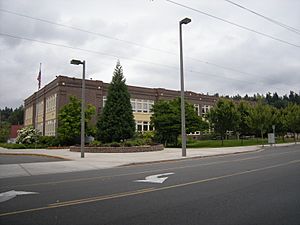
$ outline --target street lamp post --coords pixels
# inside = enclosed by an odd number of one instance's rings
[[[191,19],[187,18],[185,18],[179,22],[179,29],[180,47],[180,71],[181,89],[181,127],[182,145],[182,157],[186,157],[186,136],[185,117],[185,111],[184,92],[184,84],[183,65],[183,56],[182,37],[182,24],[187,24],[191,22]]]
[[[82,94],[81,111],[81,158],[84,158],[84,153],[85,135],[85,63],[84,59],[83,61],[72,59],[70,63],[74,65],[78,65],[82,64],[83,65],[82,82]]]

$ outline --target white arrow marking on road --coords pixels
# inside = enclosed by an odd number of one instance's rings
[[[171,173],[167,173],[154,175],[148,176],[144,179],[146,180],[136,180],[133,182],[140,182],[155,183],[162,183],[167,179],[169,178],[164,176],[172,175],[175,173],[171,172]]]
[[[31,192],[19,191],[11,190],[11,191],[0,193],[0,202],[8,201],[9,200],[17,196],[18,195],[23,195],[36,194],[40,194],[37,192]]]

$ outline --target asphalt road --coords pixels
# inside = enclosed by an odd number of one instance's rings
[[[62,161],[62,159],[60,159],[52,157],[40,156],[22,155],[7,155],[1,154],[0,157],[0,165],[3,164],[14,164],[27,163],[44,162]]]
[[[187,225],[198,224],[221,225],[237,224],[250,225],[300,225],[300,145],[296,146],[272,148],[259,152],[211,158],[187,160],[175,162],[159,163],[102,170],[62,174],[1,179],[0,193],[13,190],[18,191],[37,192],[38,194],[21,195],[0,203],[0,224],[15,225],[19,224],[24,225],[28,224],[75,225],[83,224],[94,225]],[[163,178],[169,177],[162,183],[135,182],[151,175],[170,173]]]

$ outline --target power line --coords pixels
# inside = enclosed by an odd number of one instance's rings
[[[136,59],[125,57],[120,57],[116,55],[111,54],[98,51],[92,50],[76,47],[71,46],[62,44],[55,43],[44,41],[34,39],[25,37],[22,37],[14,35],[4,33],[0,33],[0,35],[5,36],[16,39],[24,40],[28,41],[35,42],[43,44],[66,48],[76,50],[82,51],[90,53],[103,55],[117,59],[123,59],[128,60],[145,63],[147,64],[151,64],[155,65],[169,68],[174,69],[179,69],[176,67],[170,66],[162,64],[152,62],[144,60]]]
[[[90,53],[103,55],[117,59],[121,59],[128,60],[145,63],[147,64],[151,64],[163,67],[165,67],[173,69],[179,69],[176,67],[174,67],[166,65],[148,61],[144,60],[136,59],[125,57],[120,57],[116,55],[111,54],[87,49],[75,47],[67,45],[54,43],[50,42],[33,39],[32,38],[22,37],[14,35],[4,33],[0,33],[0,35],[5,36],[16,39],[24,40],[28,41],[35,42],[43,44],[66,48],[76,50],[82,51]]]
[[[116,59],[120,59],[138,62],[144,63],[167,68],[173,70],[177,70],[178,72],[179,68],[175,66],[173,66],[167,65],[153,62],[140,59],[136,59],[125,57],[120,57],[116,55],[106,53],[82,48],[75,47],[67,45],[54,43],[50,42],[33,39],[32,38],[22,37],[14,35],[3,33],[0,32],[0,35],[5,36],[11,38],[23,40],[48,45],[59,47],[68,48],[68,49],[77,50],[89,53],[97,54],[106,56],[111,57]],[[219,75],[206,73],[193,70],[186,70],[186,72],[189,72],[204,75],[210,75],[208,76],[223,78],[231,80],[245,83],[245,81],[243,80],[236,79],[223,76]],[[253,83],[257,83],[259,82],[248,81],[247,82]]]
[[[160,49],[155,48],[147,46],[142,45],[137,43],[126,40],[121,39],[106,35],[102,33],[96,32],[93,31],[80,28],[64,24],[55,22],[48,20],[40,18],[30,16],[12,11],[1,8],[0,7],[0,11],[3,12],[19,16],[38,21],[45,23],[71,29],[82,32],[94,35],[103,37],[109,39],[122,42],[127,44],[132,45],[139,47],[162,52],[169,54],[173,54],[173,53]]]
[[[75,47],[70,46],[62,44],[60,44],[49,42],[37,40],[30,38],[22,37],[8,34],[0,32],[0,35],[16,39],[24,40],[53,46],[66,48],[74,50],[77,50],[89,53],[104,55],[110,57],[112,57],[116,59],[120,59],[139,62],[156,66],[164,67],[173,70],[177,70],[178,72],[179,68],[178,67],[161,64],[144,60],[128,58],[129,57],[121,57],[114,55],[96,51]],[[221,75],[207,73],[193,70],[186,70],[186,72],[194,73],[204,76],[202,75],[210,76],[216,78],[236,81],[244,84],[246,80],[241,80],[223,76]],[[260,84],[260,85],[262,84],[257,81],[249,80],[251,81],[247,81],[247,83]],[[282,90],[284,89],[279,89]]]
[[[222,18],[205,12],[191,7],[171,0],[164,0],[172,4],[188,9],[196,12],[221,21],[237,27],[243,29],[260,35],[274,40],[282,43],[287,44],[294,47],[300,48],[300,45],[294,44],[289,42],[267,34],[261,32],[236,23],[230,21]]]
[[[38,21],[49,24],[71,29],[85,33],[86,33],[94,35],[113,40],[122,42],[131,45],[142,48],[164,53],[169,55],[178,56],[178,54],[173,52],[165,51],[166,50],[151,47],[142,45],[137,43],[117,38],[106,35],[101,33],[95,32],[72,26],[71,26],[64,24],[58,23],[44,19],[30,16],[12,11],[0,8],[0,12],[8,13],[11,14],[30,19]],[[238,73],[253,76],[257,76],[254,74],[252,74],[238,70],[237,69],[226,66],[221,65],[203,60],[191,57],[186,56],[185,58],[196,61],[212,66],[227,70]]]
[[[290,26],[278,21],[279,20],[275,20],[269,17],[265,16],[246,7],[229,0],[223,0],[225,1],[236,6],[245,10],[256,15],[265,19],[277,25],[286,29],[299,35],[300,35],[300,30],[291,26]]]

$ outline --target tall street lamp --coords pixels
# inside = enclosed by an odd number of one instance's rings
[[[185,111],[184,92],[184,84],[183,65],[183,59],[182,34],[182,24],[187,24],[191,22],[191,19],[189,18],[185,18],[179,22],[179,28],[180,46],[180,70],[181,88],[181,125],[182,147],[182,157],[185,157],[186,155],[186,136],[185,117]]]
[[[70,63],[74,65],[78,65],[82,64],[83,66],[82,83],[82,94],[81,111],[81,158],[84,158],[84,152],[85,134],[85,62],[84,60],[82,61],[74,59],[72,59]]]

